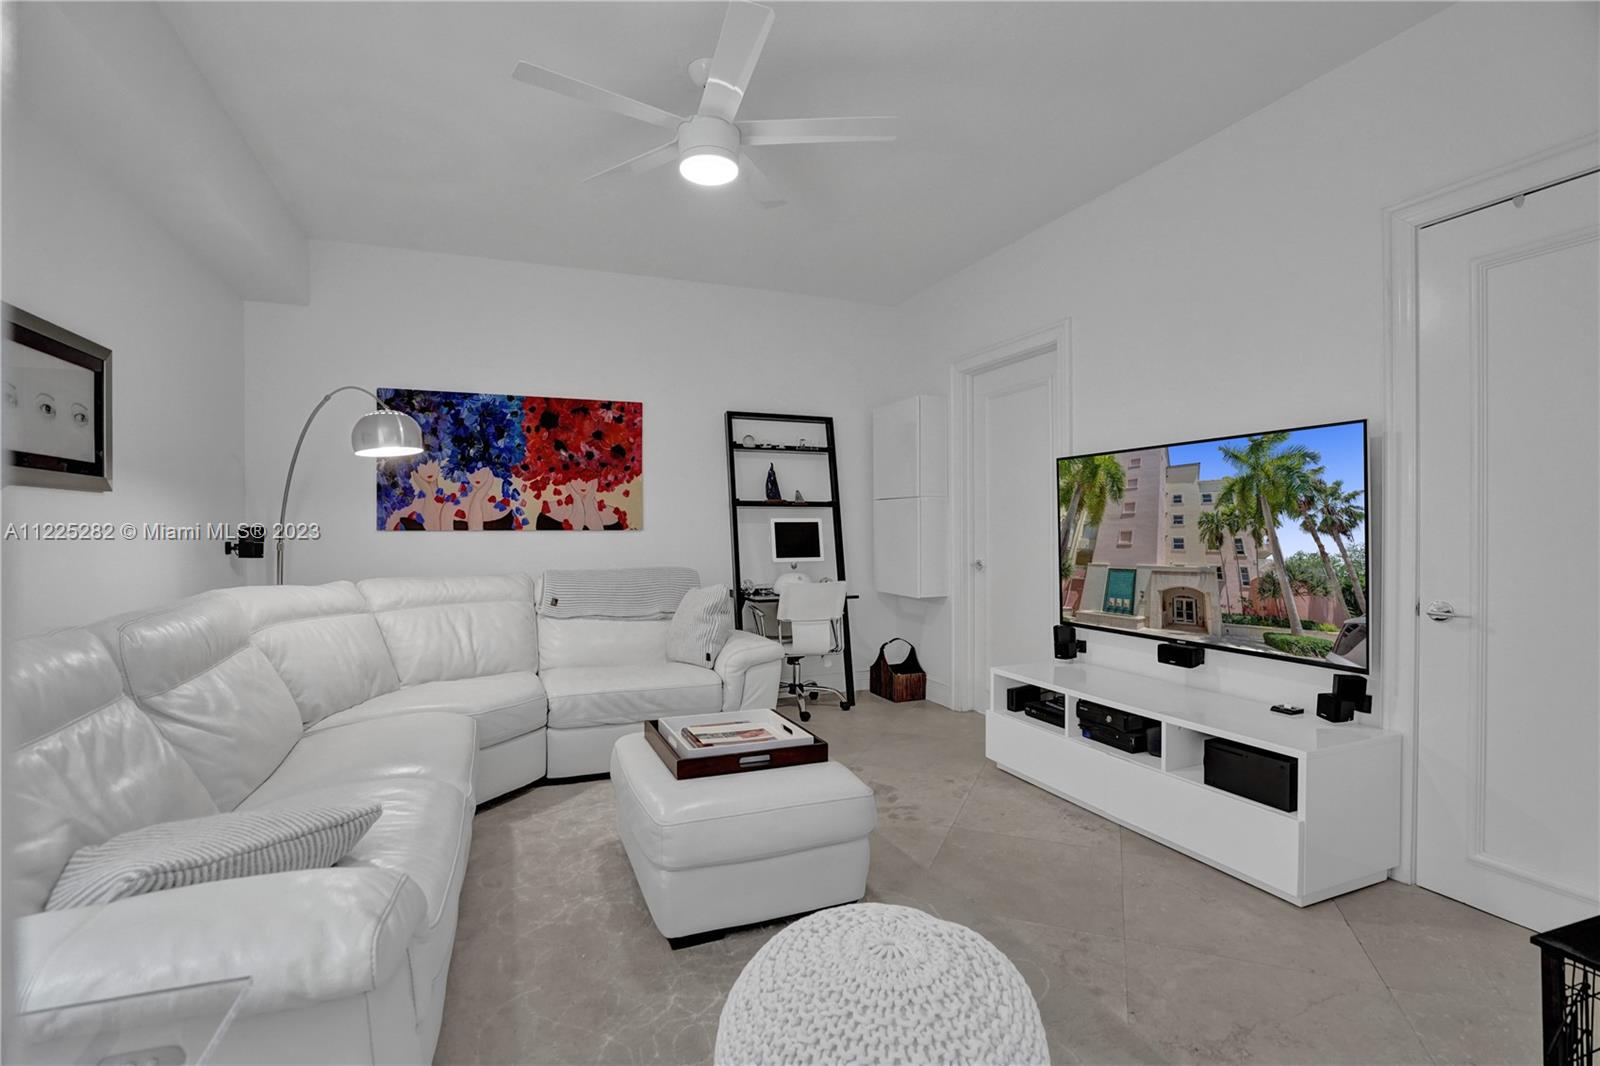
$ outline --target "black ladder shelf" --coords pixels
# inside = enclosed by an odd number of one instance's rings
[[[832,417],[766,412],[727,411],[725,415],[735,616],[735,626],[742,630],[747,604],[770,601],[750,598],[742,584],[739,511],[744,508],[829,508],[832,514],[836,580],[846,581],[841,512],[838,505],[839,485],[834,421]],[[800,503],[739,498],[736,462],[739,454],[755,453],[771,457],[816,455],[827,457],[830,495],[828,501],[807,501]],[[749,446],[741,442],[747,430],[736,430],[736,422],[797,423],[821,427],[826,446],[783,446],[771,447]],[[846,699],[840,706],[847,711],[856,701],[848,599],[841,617],[841,638]]]

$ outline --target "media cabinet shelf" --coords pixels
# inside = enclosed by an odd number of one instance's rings
[[[1087,739],[1076,733],[1068,731],[1065,738],[1069,744],[1083,745],[1098,753],[1103,753],[1128,764],[1142,767],[1155,772],[1161,772],[1161,757],[1145,753],[1130,753]]]
[[[1186,684],[1075,660],[1023,664],[994,668],[986,727],[986,754],[1003,770],[1303,907],[1384,879],[1399,860],[1401,737],[1365,722],[1331,724],[1313,716],[1284,717],[1258,702],[1190,687]],[[1296,759],[1298,809],[1289,813],[1204,783],[1203,746],[1208,738],[1229,739]],[[1075,728],[1076,700],[1085,699],[1159,721],[1162,731],[1161,755],[1128,753],[1084,738]],[[1055,727],[1007,709],[1006,690],[1019,685],[1033,685],[1065,695],[1068,728]]]

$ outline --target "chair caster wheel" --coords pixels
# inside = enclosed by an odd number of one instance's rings
[[[821,693],[814,691],[809,693],[808,694],[808,698],[813,702],[819,699]]]
[[[801,709],[799,712],[799,717],[802,722],[809,722],[812,716],[810,710]]]
[[[849,702],[841,701],[838,708],[842,711],[850,710],[853,704]]]

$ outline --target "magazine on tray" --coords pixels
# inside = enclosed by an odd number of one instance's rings
[[[682,757],[732,754],[767,750],[815,743],[815,738],[808,731],[772,711],[757,710],[741,712],[668,717],[658,720],[658,730]]]

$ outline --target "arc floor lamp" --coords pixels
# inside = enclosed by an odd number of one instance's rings
[[[390,458],[414,455],[423,451],[421,427],[408,413],[393,410],[370,390],[358,386],[346,385],[334,389],[325,395],[309,414],[296,441],[284,483],[275,548],[276,584],[284,584],[285,525],[290,491],[295,469],[306,435],[317,415],[335,395],[345,391],[356,391],[372,397],[379,409],[363,415],[356,421],[351,432],[351,449],[359,457]]]

